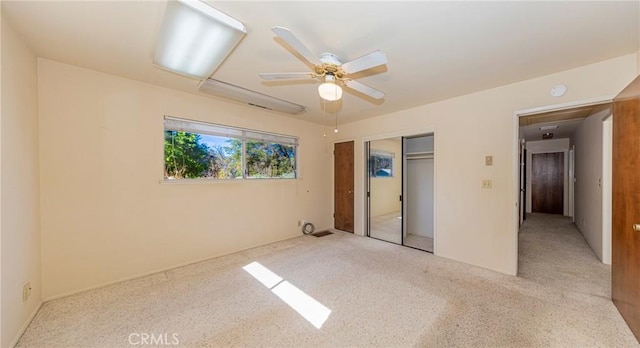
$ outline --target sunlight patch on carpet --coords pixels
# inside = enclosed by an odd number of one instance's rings
[[[287,304],[318,329],[320,329],[331,313],[331,310],[301,290],[262,265],[258,262],[252,262],[242,268],[268,288]]]

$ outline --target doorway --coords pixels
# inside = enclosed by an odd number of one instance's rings
[[[354,233],[354,141],[334,143],[334,228],[343,231]]]
[[[611,115],[611,100],[602,100],[543,108],[536,108],[515,113],[516,149],[515,155],[521,154],[520,162],[516,156],[515,176],[521,179],[526,175],[525,180],[518,180],[517,194],[519,222],[525,214],[545,213],[569,216],[596,255],[603,263],[609,263],[606,251],[610,249],[606,234],[607,218],[603,213],[607,200],[606,196],[607,184],[604,138],[606,126],[605,120]],[[542,190],[536,181],[536,193],[532,193],[533,172],[552,183],[542,182]],[[517,241],[520,224],[516,223],[515,232]],[[559,209],[559,200],[562,193],[563,211]],[[559,184],[560,170],[564,179]],[[555,193],[556,197],[548,197]]]

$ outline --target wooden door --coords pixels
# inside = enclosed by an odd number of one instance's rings
[[[614,99],[613,108],[613,115],[612,200],[612,300],[638,340],[640,341],[640,225],[634,229],[634,224],[640,224],[640,89],[640,77],[638,77]]]
[[[338,143],[334,144],[334,228],[353,233],[354,231],[354,141]]]
[[[564,154],[560,152],[556,153],[544,153],[532,155],[532,173],[531,184],[532,212],[537,212],[555,214],[563,214],[564,180]]]

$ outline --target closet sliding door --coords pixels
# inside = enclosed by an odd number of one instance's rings
[[[402,245],[402,222],[401,203],[402,171],[401,160],[402,156],[401,137],[370,141],[365,144],[365,148],[367,160],[367,196],[368,236],[374,238]]]

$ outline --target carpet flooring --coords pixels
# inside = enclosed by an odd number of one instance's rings
[[[609,299],[610,268],[600,263],[572,224],[566,218],[537,214],[529,217],[520,234],[520,277],[509,276],[438,257],[428,253],[372,239],[339,232],[320,238],[304,236],[55,300],[45,303],[18,343],[17,347],[122,347],[141,346],[141,337],[154,337],[180,347],[272,346],[279,347],[639,347],[638,343]],[[305,294],[300,302],[314,307],[322,322],[307,320],[296,309],[295,302],[284,302],[288,288],[292,294]],[[249,270],[267,270],[268,276],[254,277]]]

